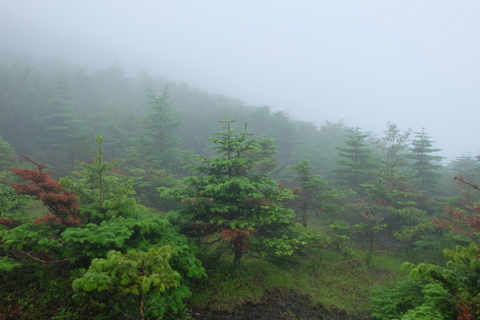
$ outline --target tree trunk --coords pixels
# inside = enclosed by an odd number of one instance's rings
[[[308,210],[307,209],[303,209],[302,212],[302,225],[305,227],[307,227],[308,214]]]
[[[239,244],[234,244],[234,265],[236,266],[240,265],[241,260],[243,253],[243,251],[242,244],[238,245]]]
[[[140,318],[142,320],[146,319],[145,318],[144,301],[144,298],[143,289],[140,296],[139,306]]]

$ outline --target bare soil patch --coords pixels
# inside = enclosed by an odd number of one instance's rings
[[[262,302],[258,304],[254,304],[250,302],[245,304],[238,308],[233,312],[229,312],[217,310],[201,309],[194,309],[191,314],[193,319],[202,320],[221,320],[225,319],[232,320],[308,320],[312,319],[333,320],[368,320],[371,318],[367,315],[348,315],[340,311],[328,310],[319,305],[312,305],[308,296],[278,292],[266,294]]]

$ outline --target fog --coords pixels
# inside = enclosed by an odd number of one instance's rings
[[[161,75],[172,81],[187,82],[197,88],[239,99],[250,105],[268,105],[274,110],[286,111],[292,118],[320,124],[327,120],[336,122],[343,119],[346,124],[381,134],[389,121],[404,129],[410,128],[416,131],[425,128],[445,156],[450,158],[469,153],[474,156],[480,153],[477,141],[480,131],[478,120],[480,113],[480,48],[478,42],[480,30],[480,1],[300,1],[226,1],[214,0],[192,1],[142,1],[110,0],[106,1],[18,0],[3,1],[0,16],[0,48],[42,57],[63,59],[95,69],[117,64],[133,75],[143,69],[154,75]]]

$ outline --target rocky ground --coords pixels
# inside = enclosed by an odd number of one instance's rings
[[[206,309],[197,309],[192,311],[192,318],[200,320],[218,320],[222,319],[237,320],[308,320],[312,319],[333,320],[369,320],[368,315],[347,315],[343,313],[325,309],[320,306],[312,305],[310,299],[306,296],[281,293],[278,292],[274,293],[269,293],[261,304],[256,304],[248,303],[242,306],[233,312],[219,311],[214,311]]]

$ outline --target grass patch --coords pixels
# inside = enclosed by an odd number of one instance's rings
[[[266,292],[281,292],[308,295],[314,304],[319,304],[330,310],[341,310],[349,314],[360,313],[364,314],[369,312],[369,295],[372,287],[378,285],[391,285],[404,276],[399,269],[401,261],[396,258],[385,255],[379,256],[373,256],[370,265],[365,264],[361,258],[346,258],[338,253],[322,250],[308,255],[298,256],[286,263],[273,262],[266,260],[250,258],[246,257],[238,268],[233,268],[231,259],[220,258],[213,264],[207,264],[209,277],[193,289],[194,293],[190,302],[193,307],[232,312],[239,306],[247,302],[258,303],[262,302]]]
[[[259,303],[264,294],[265,290],[262,279],[265,278],[263,274],[259,273],[258,266],[253,260],[245,259],[244,263],[241,267],[234,268],[231,263],[230,259],[220,258],[213,268],[207,269],[208,274],[208,278],[198,283],[194,289],[194,293],[190,300],[191,305],[200,308],[209,308],[213,310],[223,310],[231,312],[237,307],[247,302]],[[249,268],[253,265],[256,268]]]
[[[193,288],[193,295],[190,302],[191,306],[198,309],[219,310],[233,312],[238,306],[249,302],[254,303],[268,302],[268,294],[277,292],[298,295],[307,295],[311,300],[312,304],[317,304],[333,311],[342,311],[347,314],[369,314],[370,301],[369,296],[372,288],[378,285],[392,286],[405,276],[400,269],[403,257],[393,253],[372,254],[368,265],[365,261],[366,254],[357,252],[354,256],[347,256],[326,248],[309,249],[285,259],[256,259],[252,257],[244,256],[241,265],[234,269],[232,263],[232,256],[226,257],[221,255],[219,250],[212,248],[202,248],[202,260],[207,271],[208,277]],[[309,229],[319,233],[329,231],[327,222],[317,217],[309,220]],[[355,242],[347,244],[355,247]]]

